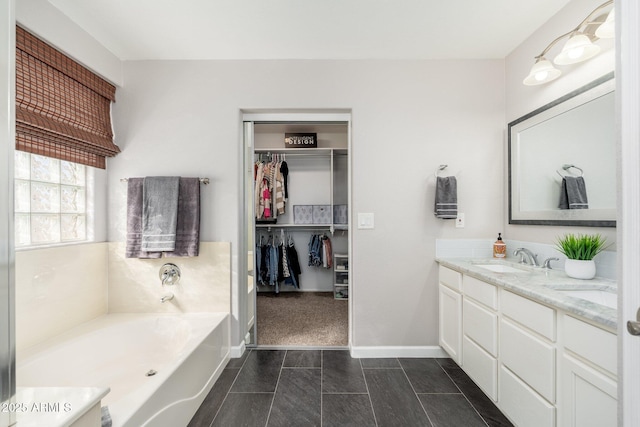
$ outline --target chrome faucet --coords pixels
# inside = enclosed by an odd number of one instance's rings
[[[174,298],[174,294],[172,293],[165,295],[161,297],[161,303],[166,303],[164,302],[169,301],[173,299]]]
[[[520,255],[520,263],[527,264],[529,264],[535,267],[539,266],[538,265],[536,257],[536,254],[534,254],[529,250],[525,248],[519,248],[514,251],[514,256],[519,255]]]
[[[559,261],[559,258],[555,257],[551,257],[546,259],[545,259],[542,266],[543,269],[551,269],[551,264],[550,266],[551,261]]]

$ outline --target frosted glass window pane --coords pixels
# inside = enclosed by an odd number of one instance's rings
[[[15,222],[15,245],[22,248],[37,245],[76,241],[86,241],[88,236],[87,225],[87,207],[92,201],[87,199],[87,171],[86,166],[23,152],[15,151],[15,173],[14,200]]]
[[[55,184],[49,184],[38,182],[31,182],[31,212],[37,212],[56,213],[60,212],[60,186]]]
[[[15,214],[15,247],[21,247],[29,245],[31,241],[30,230],[30,214]]]
[[[60,211],[66,213],[85,213],[85,192],[83,188],[79,187],[67,186],[61,185],[60,188],[61,192],[61,196]]]
[[[31,214],[31,238],[32,244],[56,243],[60,241],[60,216],[56,214]]]
[[[32,180],[56,183],[60,183],[60,161],[57,159],[50,158],[43,156],[32,154],[31,157],[31,178]]]
[[[69,241],[86,240],[86,219],[85,215],[67,214],[61,214],[61,241]]]
[[[15,162],[14,166],[15,178],[20,179],[30,179],[30,173],[31,165],[30,154],[25,152],[19,151],[15,151]]]
[[[14,198],[15,202],[15,212],[28,213],[30,212],[30,182],[28,181],[15,179],[15,184]]]
[[[65,161],[61,161],[60,164],[61,171],[60,182],[64,184],[77,185],[85,186],[85,166],[78,164]]]

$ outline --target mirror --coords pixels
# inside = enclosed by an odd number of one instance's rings
[[[615,84],[612,72],[581,88],[508,124],[509,176],[509,224],[615,227],[616,205]]]

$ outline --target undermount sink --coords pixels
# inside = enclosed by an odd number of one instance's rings
[[[475,268],[476,267],[482,268],[493,272],[504,273],[524,273],[529,272],[526,270],[512,267],[507,265],[501,264],[475,264]]]
[[[603,290],[583,289],[581,290],[558,290],[558,292],[571,297],[585,300],[602,305],[615,309],[617,309],[617,293]]]

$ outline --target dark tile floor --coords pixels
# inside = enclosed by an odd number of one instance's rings
[[[346,350],[251,350],[239,359],[232,359],[191,421],[188,427],[215,426],[225,427],[256,426],[264,427],[287,426],[297,427],[316,426],[328,427],[341,426],[390,426],[394,427],[443,426],[467,427],[482,426],[508,426],[512,425],[495,406],[456,364],[449,359],[399,358],[377,359],[353,359]]]

